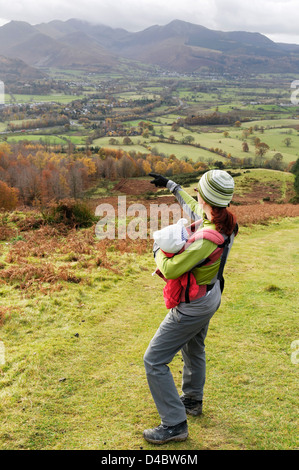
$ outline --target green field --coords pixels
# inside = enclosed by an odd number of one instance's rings
[[[14,94],[14,95],[6,94],[5,97],[5,104],[20,103],[43,103],[52,102],[64,104],[67,104],[75,100],[81,99],[84,97],[83,95],[79,96],[59,94],[39,95]]]
[[[242,123],[241,128],[222,126],[210,126],[210,131],[207,130],[207,126],[202,130],[197,128],[191,129],[186,129],[182,127],[177,131],[172,130],[171,126],[174,121],[174,116],[170,118],[162,117],[160,123],[151,122],[153,123],[156,135],[145,138],[142,136],[134,136],[130,137],[134,145],[123,145],[123,137],[115,137],[119,144],[115,145],[109,145],[110,137],[104,137],[93,141],[93,145],[97,145],[102,147],[121,148],[128,151],[133,150],[145,153],[150,150],[154,149],[169,156],[173,154],[180,158],[188,157],[195,161],[199,159],[227,161],[227,158],[209,151],[212,148],[222,150],[233,157],[242,158],[256,158],[256,149],[253,141],[256,137],[270,146],[265,156],[266,159],[271,159],[276,153],[282,153],[284,163],[295,161],[299,155],[299,135],[297,130],[285,126],[297,124],[295,120],[281,120],[248,122]],[[243,134],[244,130],[255,125],[259,126],[264,126],[265,130],[258,130],[246,138]],[[193,137],[193,143],[205,148],[201,148],[179,143],[187,136]],[[159,141],[158,136],[161,132],[167,140],[172,136],[178,142],[177,144]],[[242,145],[245,139],[248,143],[249,151],[244,153]],[[284,142],[286,138],[291,138],[291,143],[289,147]],[[127,124],[135,126],[141,121],[132,121]],[[228,136],[223,135],[225,131],[228,132]],[[272,128],[268,128],[270,124]]]
[[[28,134],[24,134],[19,135],[15,136],[11,136],[7,138],[7,142],[12,143],[12,142],[27,141],[32,141],[36,142],[36,141],[54,145],[59,145],[67,144],[69,140],[75,145],[85,145],[85,137],[69,135],[64,135],[58,136],[60,135]]]
[[[173,154],[182,159],[189,158],[194,161],[201,160],[208,162],[221,161],[230,165],[230,160],[222,152],[235,158],[255,160],[256,151],[253,139],[257,137],[268,145],[269,149],[264,157],[264,162],[273,158],[277,153],[281,153],[285,167],[299,157],[299,133],[294,127],[298,126],[298,113],[295,107],[287,106],[291,96],[290,86],[291,78],[286,75],[242,78],[237,79],[233,82],[225,77],[215,76],[212,81],[206,76],[145,76],[138,72],[135,77],[128,69],[128,63],[123,61],[123,73],[109,75],[92,73],[86,75],[83,71],[61,70],[47,70],[51,77],[60,83],[59,88],[46,95],[35,95],[6,92],[6,103],[12,105],[18,103],[28,105],[27,114],[15,110],[8,114],[8,118],[0,124],[0,132],[4,133],[9,122],[15,123],[40,117],[38,113],[32,115],[29,105],[35,103],[55,103],[55,110],[63,115],[71,110],[70,121],[81,122],[80,129],[71,129],[68,133],[65,128],[54,132],[51,141],[55,144],[68,139],[75,145],[84,146],[87,137],[93,146],[110,147],[109,140],[112,135],[119,141],[115,147],[145,153],[152,151],[168,156]],[[228,126],[216,125],[182,126],[175,130],[171,126],[179,119],[184,120],[187,116],[199,114],[204,115],[217,112],[224,113],[232,113],[243,122],[238,129],[233,122]],[[119,135],[115,128],[122,127],[127,128],[139,126],[140,121],[147,121],[153,125],[153,134],[150,131],[148,137],[138,136],[131,137],[133,144],[129,146],[123,145],[123,128]],[[13,135],[9,133],[1,135],[1,139],[6,139],[10,142],[17,142],[21,140],[40,140],[49,142],[48,137],[39,137],[40,132],[37,128],[34,132]],[[143,109],[138,101],[144,99],[156,100],[152,107]],[[112,127],[95,133],[107,118],[111,119]],[[193,136],[193,144],[200,144],[200,149],[182,142],[187,136]],[[245,137],[244,130],[256,127],[252,135]],[[242,145],[246,139],[250,150],[244,153]],[[284,141],[288,136],[291,140],[290,145],[286,145]],[[74,108],[68,104],[76,100]],[[65,92],[60,92],[61,88],[62,81]],[[126,106],[121,106],[123,101],[127,101]],[[212,153],[210,149],[219,149]],[[91,115],[96,108],[95,116]],[[226,130],[228,136],[223,135]]]
[[[261,141],[266,143],[269,147],[269,151],[266,153],[265,158],[272,158],[277,153],[281,153],[285,162],[288,163],[295,160],[299,155],[299,136],[294,130],[292,134],[287,133],[288,129],[280,130],[276,129],[266,130],[263,133],[259,132],[254,132],[253,136],[246,139],[242,136],[242,130],[236,132],[233,128],[229,133],[229,137],[225,137],[219,133],[203,133],[196,136],[195,142],[199,143],[206,148],[217,147],[232,155],[234,157],[242,158],[247,157],[255,158],[255,146],[252,140],[256,137],[260,138]],[[242,143],[247,140],[249,147],[249,151],[245,153],[242,148]],[[291,138],[291,144],[288,148],[284,142],[287,137]]]
[[[150,92],[142,94],[138,94],[133,92],[126,92],[124,93],[116,94],[115,97],[121,101],[134,100],[132,101],[139,100],[153,100],[156,95]]]
[[[254,139],[258,138],[270,146],[264,158],[271,159],[276,153],[281,153],[286,164],[296,160],[299,155],[299,134],[295,129],[284,126],[294,125],[295,120],[286,120],[258,121],[250,123],[242,123],[241,128],[223,126],[215,129],[211,126],[211,130],[187,129],[181,128],[177,131],[171,130],[171,125],[174,121],[174,117],[170,118],[161,118],[161,123],[150,122],[154,125],[155,136],[150,135],[146,138],[142,136],[131,136],[132,145],[123,145],[123,137],[115,137],[118,143],[114,146],[109,143],[111,137],[104,137],[92,140],[94,146],[114,148],[121,148],[127,151],[134,151],[144,153],[154,151],[168,155],[174,154],[180,159],[187,157],[195,161],[200,160],[208,161],[215,160],[227,162],[227,158],[208,150],[212,148],[221,150],[234,157],[241,158],[255,158],[256,154]],[[47,131],[47,135],[26,132],[15,135],[7,134],[7,142],[17,142],[21,140],[45,141],[57,144],[69,140],[75,145],[84,145],[89,131],[84,130],[85,136],[77,135],[73,132],[50,136]],[[259,127],[264,126],[264,131],[258,130],[246,138],[243,134],[244,130],[255,125]],[[180,143],[187,136],[192,136],[194,144],[199,144],[202,148]],[[249,151],[245,153],[242,146],[245,139],[248,143]],[[140,121],[131,121],[126,124],[132,127],[137,126]],[[161,142],[157,136],[162,133],[166,141]],[[6,128],[6,123],[1,123],[0,128],[3,132]],[[166,142],[172,136],[177,143]],[[286,146],[285,139],[290,139],[290,145]],[[223,132],[229,132],[226,138]]]
[[[42,142],[46,142],[53,145],[62,144],[65,142],[59,137],[57,136],[51,136],[27,134],[21,134],[23,135],[12,136],[7,138],[7,142],[10,143],[22,141]]]
[[[297,119],[289,119],[279,118],[281,119],[276,119],[266,120],[268,119],[252,121],[246,123],[242,123],[242,127],[249,128],[249,127],[253,127],[257,125],[259,127],[263,126],[265,129],[269,127],[270,128],[280,128],[293,126],[299,124]]]
[[[127,145],[122,144],[122,139],[118,137],[119,145],[113,145],[109,144],[110,138],[103,138],[94,140],[93,144],[101,147],[105,147],[118,149],[120,148],[126,150],[127,152],[134,151],[144,153],[151,153],[155,154],[155,152],[162,153],[168,156],[174,154],[177,158],[181,159],[187,157],[195,161],[203,159],[206,160],[212,157],[211,153],[204,150],[192,146],[176,144],[164,143],[155,141],[151,142],[155,139],[144,139],[139,136],[135,136],[131,137],[133,144]],[[224,160],[222,157],[217,155],[217,160]],[[144,142],[144,145],[138,144],[137,141]]]

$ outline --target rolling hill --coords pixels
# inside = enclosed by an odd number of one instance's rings
[[[0,55],[0,79],[7,84],[11,83],[15,83],[19,81],[27,81],[45,78],[45,74],[41,71],[35,68],[28,65],[23,61],[19,59],[11,59]]]
[[[0,54],[9,58],[20,59],[32,66],[37,67],[81,68],[86,67],[95,69],[99,71],[107,71],[116,66],[118,61],[113,53],[107,51],[98,43],[78,31],[70,31],[59,40],[52,37],[39,31],[39,29],[24,22],[13,21],[0,28]]]
[[[275,43],[261,33],[250,33],[242,31],[229,32],[215,31],[202,26],[178,20],[175,20],[164,26],[155,25],[138,32],[129,32],[121,28],[116,29],[100,24],[93,24],[76,19],[65,21],[57,20],[33,26],[25,22],[13,21],[0,28],[0,54],[10,58],[23,60],[32,67],[55,67],[107,71],[118,70],[124,58],[161,67],[167,70],[190,73],[206,70],[222,73],[228,72],[237,73],[299,73],[299,46]]]
[[[283,48],[266,37],[258,33],[214,31],[204,27],[181,21],[176,20],[165,26],[153,26],[143,31],[128,36],[110,48],[127,57],[132,58],[180,72],[195,72],[205,69],[220,72],[240,72],[259,73],[292,72],[299,71],[299,46],[292,49]]]

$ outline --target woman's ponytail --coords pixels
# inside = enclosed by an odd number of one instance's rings
[[[236,218],[226,207],[224,208],[216,207],[212,207],[212,221],[215,225],[217,231],[228,236],[230,236],[233,232],[236,226]]]

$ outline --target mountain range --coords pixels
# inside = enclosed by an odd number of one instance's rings
[[[109,72],[119,70],[123,63],[129,63],[133,67],[143,64],[158,66],[163,69],[180,73],[188,73],[204,71],[223,73],[299,73],[299,45],[275,43],[262,34],[241,31],[229,32],[215,31],[202,26],[178,20],[173,21],[165,26],[154,25],[140,32],[129,32],[124,29],[116,29],[100,24],[93,24],[77,19],[65,21],[56,20],[35,25],[20,21],[11,21],[0,28],[0,80],[4,72],[4,64],[7,60],[23,62],[28,75],[30,69],[33,77],[42,73],[45,68],[83,69],[87,71]]]

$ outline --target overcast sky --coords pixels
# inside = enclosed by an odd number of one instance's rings
[[[241,31],[260,32],[276,42],[286,42],[299,44],[299,0],[166,0],[14,0],[0,0],[0,26],[11,20],[20,20],[35,24],[46,22],[56,19],[64,20],[75,18],[103,24],[113,27],[120,27],[132,31],[139,31],[156,24],[164,25],[175,19],[178,19],[205,26],[212,29],[227,31]]]

